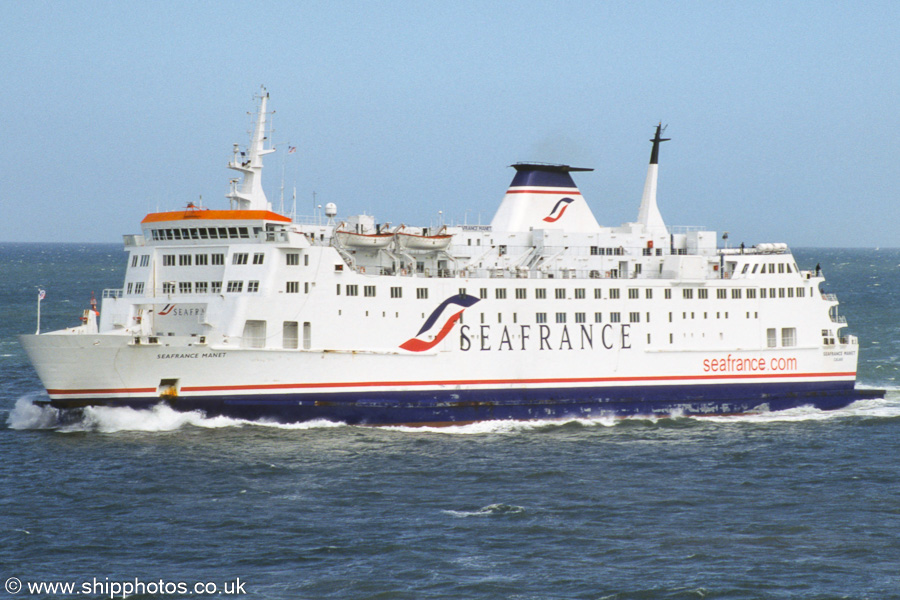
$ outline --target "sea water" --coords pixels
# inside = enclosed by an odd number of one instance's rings
[[[119,245],[0,244],[0,580],[11,597],[147,598],[248,597],[260,598],[447,599],[881,598],[900,596],[900,250],[796,249],[801,268],[821,266],[828,280],[823,291],[837,293],[852,333],[860,337],[859,385],[889,389],[885,400],[858,402],[840,411],[822,412],[807,408],[739,417],[481,423],[450,428],[354,427],[329,422],[283,425],[179,413],[162,406],[147,411],[93,408],[78,421],[59,421],[54,411],[32,404],[46,396],[14,335],[35,332],[38,285],[48,292],[41,306],[41,331],[75,325],[93,293],[121,286],[125,257]],[[35,584],[70,584],[73,592],[38,592]]]

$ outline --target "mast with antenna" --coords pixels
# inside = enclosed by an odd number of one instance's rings
[[[650,140],[653,144],[651,155],[637,222],[643,225],[646,231],[652,234],[667,234],[667,229],[657,205],[657,189],[659,144],[670,139],[660,137],[664,130],[660,122],[656,128],[654,138]]]
[[[234,145],[233,161],[229,162],[228,167],[243,174],[243,179],[238,190],[237,180],[232,180],[232,187],[230,193],[226,196],[231,202],[232,209],[245,210],[271,210],[271,206],[266,197],[261,184],[262,157],[275,151],[274,148],[265,148],[267,138],[265,130],[267,113],[266,108],[269,95],[264,86],[261,86],[259,96],[260,102],[255,129],[252,135],[247,154],[240,152],[238,145]]]

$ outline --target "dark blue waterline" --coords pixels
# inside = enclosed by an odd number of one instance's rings
[[[343,393],[275,393],[244,395],[184,396],[165,399],[173,408],[183,411],[201,410],[209,416],[223,416],[251,420],[266,419],[286,423],[302,422],[322,419],[354,424],[383,425],[387,424],[458,423],[493,420],[561,419],[600,417],[743,414],[763,410],[782,410],[808,405],[823,410],[840,409],[857,400],[884,397],[884,390],[855,390],[851,382],[795,382],[764,384],[606,387],[602,388],[551,388],[399,391],[358,391]],[[79,407],[89,405],[147,408],[160,403],[160,397],[111,399],[55,399],[50,405],[59,408]]]

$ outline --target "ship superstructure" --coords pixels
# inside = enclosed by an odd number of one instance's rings
[[[54,406],[113,405],[148,406],[164,401],[182,410],[289,421],[323,418],[354,423],[454,423],[490,419],[566,418],[611,415],[724,414],[810,405],[831,409],[880,392],[855,390],[858,340],[842,331],[847,326],[834,296],[821,293],[822,273],[800,269],[785,244],[758,244],[754,247],[718,248],[715,231],[666,226],[657,203],[658,159],[663,127],[657,126],[637,221],[616,227],[600,226],[572,176],[588,168],[520,162],[490,225],[394,226],[364,214],[338,219],[335,205],[326,206],[326,218],[298,222],[272,211],[261,186],[262,157],[274,150],[266,147],[266,94],[263,90],[254,131],[246,153],[236,147],[230,167],[244,175],[240,186],[233,182],[228,209],[210,210],[190,204],[181,211],[148,214],[141,223],[141,234],[124,236],[128,262],[123,288],[104,291],[99,321],[87,310],[79,327],[21,338]]]

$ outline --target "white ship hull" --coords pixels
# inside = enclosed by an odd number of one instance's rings
[[[573,347],[546,349],[543,354],[506,349],[486,360],[479,349],[449,350],[417,354],[384,352],[252,350],[204,346],[154,346],[129,344],[129,338],[106,336],[23,336],[22,340],[56,407],[75,407],[87,404],[147,406],[164,400],[180,408],[241,417],[275,417],[289,420],[330,419],[359,423],[448,423],[495,418],[562,418],[634,415],[729,414],[807,404],[828,408],[845,405],[860,396],[855,390],[856,346],[837,347],[824,356],[820,348],[796,349],[791,352],[645,352],[605,347],[598,330],[592,347],[581,348],[581,341],[570,334]],[[160,387],[161,381],[175,386],[174,392]],[[610,332],[608,344],[622,332]]]

